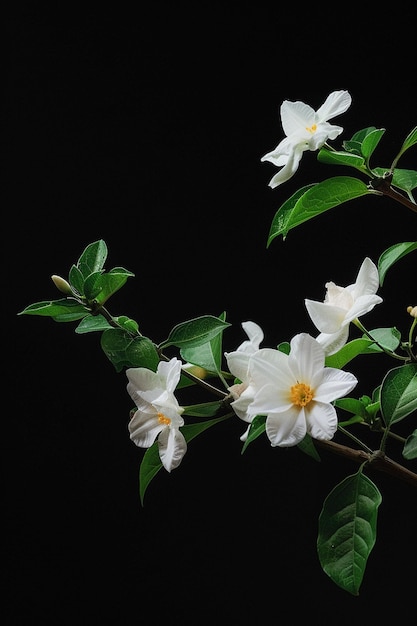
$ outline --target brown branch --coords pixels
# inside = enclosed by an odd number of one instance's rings
[[[357,463],[361,463],[368,462],[371,467],[377,470],[388,474],[403,481],[416,488],[417,488],[417,474],[409,470],[405,467],[386,456],[380,451],[370,454],[364,451],[351,448],[332,441],[316,440],[314,441],[320,447],[340,456],[347,458]]]

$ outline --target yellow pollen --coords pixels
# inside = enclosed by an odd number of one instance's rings
[[[303,383],[297,383],[291,387],[290,392],[290,399],[292,403],[298,406],[303,407],[310,403],[311,400],[313,399],[314,393],[310,386]]]
[[[317,126],[318,125],[314,124],[310,127],[306,127],[306,130],[311,133],[313,134],[317,130]]]
[[[159,423],[163,424],[164,425],[168,425],[171,423],[171,419],[164,415],[163,413],[159,412],[157,414]]]

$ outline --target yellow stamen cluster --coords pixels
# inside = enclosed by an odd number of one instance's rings
[[[292,403],[300,407],[304,407],[310,403],[314,396],[314,392],[310,386],[303,383],[297,383],[291,387],[290,392],[290,399]]]
[[[171,423],[171,419],[166,416],[163,413],[159,412],[157,413],[159,423],[160,423],[167,426]]]
[[[315,133],[317,129],[317,125],[315,124],[314,124],[310,127],[306,127],[306,130],[311,133]]]

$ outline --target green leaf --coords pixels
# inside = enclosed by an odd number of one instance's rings
[[[380,392],[381,411],[384,421],[387,426],[403,419],[417,409],[417,363],[410,363],[390,370],[385,376],[382,382]]]
[[[380,286],[382,286],[388,270],[399,260],[411,252],[417,249],[417,241],[412,242],[403,242],[392,245],[381,254],[378,261],[378,269]]]
[[[333,402],[334,406],[348,412],[360,417],[360,421],[363,421],[367,416],[366,411],[366,407],[362,401],[354,398],[341,398]],[[356,423],[358,420],[355,420]]]
[[[213,417],[218,411],[222,405],[222,400],[216,401],[199,404],[191,405],[184,407],[183,416],[203,417]]]
[[[396,187],[403,190],[403,191],[410,192],[417,187],[417,172],[413,170],[394,168],[391,184]],[[388,173],[391,171],[386,168],[378,168],[373,168],[373,172],[380,177],[384,177]]]
[[[321,462],[321,459],[315,446],[312,437],[307,433],[304,438],[297,446],[299,450],[311,457],[316,461]]]
[[[181,323],[174,327],[165,341],[158,346],[162,349],[172,345],[181,348],[187,348],[200,346],[208,342],[231,325],[218,317],[208,315],[203,316]]]
[[[356,474],[347,477],[331,491],[325,500],[319,519],[319,527],[317,543],[318,556],[324,572],[340,587],[353,595],[358,595],[365,571],[367,561],[376,540],[377,510],[383,499],[375,484],[359,470]]]
[[[112,329],[104,331],[101,337],[101,346],[105,354],[113,364],[118,373],[125,367],[144,367],[156,372],[159,361],[158,353],[154,344],[148,338],[141,336],[134,337],[122,329]]]
[[[362,154],[365,158],[367,162],[369,160],[382,137],[385,132],[385,129],[374,129],[366,135],[362,142],[361,148]]]
[[[219,373],[221,371],[222,359],[222,333],[219,333],[206,343],[201,345],[181,348],[180,354],[184,361],[201,367],[209,372]],[[224,311],[218,318],[224,321],[225,319],[225,314]]]
[[[353,152],[335,151],[331,151],[327,149],[322,148],[319,152],[317,156],[318,161],[326,164],[335,165],[344,165],[354,167],[359,169],[364,167],[365,163],[365,159],[361,156],[351,153]]]
[[[281,235],[285,238],[289,230],[323,213],[328,210],[345,202],[366,195],[375,194],[365,183],[358,179],[350,177],[338,176],[324,181],[313,186],[302,194],[293,205],[283,204],[284,213],[281,217],[278,211],[273,220],[268,238],[267,248],[275,237]]]
[[[69,298],[62,299],[38,302],[30,305],[17,314],[21,315],[25,314],[30,315],[46,316],[51,317],[58,322],[70,322],[78,320],[89,314],[89,310],[78,302],[77,300]]]
[[[149,449],[148,448],[143,457],[140,467],[139,475],[140,495],[141,504],[144,505],[144,500],[145,494],[150,483],[155,476],[163,467],[159,455],[158,443],[156,440]],[[226,415],[209,421],[186,425],[180,429],[188,443],[197,436],[209,428],[227,419],[229,419],[230,415]]]
[[[332,368],[341,369],[355,357],[361,354],[365,354],[367,347],[374,343],[368,339],[355,339],[345,344],[338,352],[326,357],[325,361],[325,365]]]
[[[401,150],[401,154],[402,154],[408,149],[417,143],[417,126],[411,130],[409,134],[406,138],[402,146]]]
[[[250,443],[260,436],[261,434],[265,432],[265,428],[266,416],[257,415],[253,419],[251,423],[248,435],[246,439],[242,448],[241,454],[243,454],[246,449]]]
[[[395,351],[399,345],[401,340],[401,333],[397,328],[393,327],[391,328],[380,328],[369,331],[369,333],[378,343],[373,342],[365,349],[365,353],[383,352],[383,348],[390,351]],[[368,335],[363,334],[363,339],[368,338]]]
[[[305,186],[300,189],[289,198],[277,211],[273,219],[268,237],[267,246],[268,247],[274,238],[285,231],[286,225],[297,202],[308,190],[316,186],[316,183]]]
[[[102,305],[116,292],[124,285],[129,277],[134,277],[133,273],[123,268],[118,267],[113,269],[109,272],[102,275],[101,278],[101,289],[96,298],[98,303]]]
[[[76,292],[82,296],[84,295],[84,277],[79,269],[76,265],[72,265],[69,274],[69,282],[71,286]]]
[[[92,243],[87,246],[81,255],[78,261],[77,266],[85,279],[93,273],[102,271],[107,257],[108,252],[106,244],[103,240],[99,240]]]
[[[87,277],[84,282],[84,294],[88,301],[93,301],[100,292],[102,288],[101,284],[102,276],[101,270],[96,272],[94,272]]]
[[[417,430],[414,430],[411,434],[407,439],[404,446],[402,454],[405,459],[409,460],[413,460],[417,458]]]
[[[91,316],[93,315],[89,315],[83,318],[75,330],[76,334],[85,334],[91,332],[97,332],[106,330],[112,328],[108,321],[101,315]]]

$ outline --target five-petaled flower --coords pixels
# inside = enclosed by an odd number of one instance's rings
[[[127,389],[137,408],[128,425],[131,440],[139,447],[148,448],[157,440],[159,449],[159,456],[164,467],[169,472],[180,464],[187,449],[186,441],[179,428],[185,424],[182,415],[184,408],[179,405],[174,393],[181,375],[181,361],[175,357],[168,362],[160,361],[156,372],[140,367],[127,369],[126,373],[129,380]]]
[[[239,381],[227,389],[235,400],[230,404],[237,416],[244,421],[250,423],[245,433],[240,437],[241,441],[246,441],[250,426],[254,416],[248,412],[248,408],[253,399],[254,390],[250,384],[248,371],[250,358],[259,348],[260,344],[264,338],[264,334],[261,328],[255,323],[251,321],[242,322],[242,326],[248,337],[235,351],[225,353],[226,360],[229,370],[235,377]]]
[[[270,188],[274,188],[290,179],[297,171],[303,152],[308,150],[313,151],[320,149],[328,139],[334,139],[343,131],[342,127],[327,123],[329,120],[345,112],[351,104],[351,96],[347,91],[341,90],[332,92],[317,111],[310,106],[300,101],[293,102],[286,100],[281,104],[280,110],[282,126],[286,136],[275,149],[262,157],[260,161],[268,161],[279,167],[284,166],[273,177],[269,183]]]
[[[366,256],[361,266],[355,283],[345,287],[337,286],[333,281],[325,284],[327,291],[323,303],[307,299],[305,301],[306,308],[314,324],[320,332],[316,339],[321,344],[328,355],[333,354],[339,350],[347,341],[349,333],[349,325],[363,315],[371,311],[375,305],[382,302],[382,298],[376,294],[379,284],[379,276],[377,266]]]
[[[354,388],[358,381],[353,374],[337,369],[325,366],[325,353],[319,343],[307,333],[300,333],[291,340],[289,354],[270,348],[260,349],[252,355],[249,364],[249,376],[255,392],[249,411],[254,415],[266,415],[265,429],[272,446],[288,447],[298,445],[308,433],[314,439],[330,440],[337,429],[337,414],[332,402],[346,394]]]

